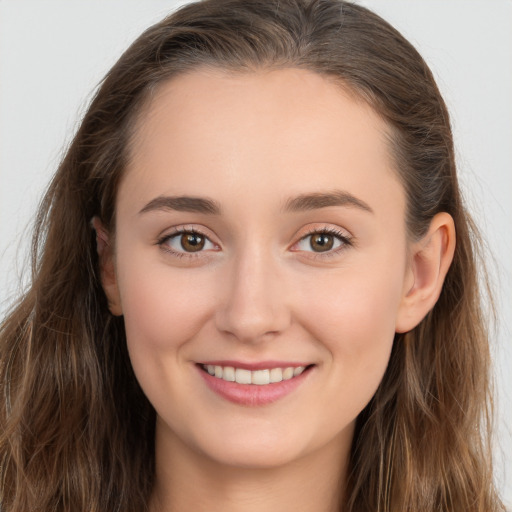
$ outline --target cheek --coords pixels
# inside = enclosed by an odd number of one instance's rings
[[[175,270],[161,262],[153,266],[144,261],[137,261],[136,255],[119,262],[118,272],[128,351],[133,369],[139,383],[150,401],[158,411],[166,411],[169,416],[168,403],[173,403],[176,409],[181,411],[187,408],[187,404],[181,402],[195,391],[188,380],[181,377],[189,362],[187,355],[188,347],[211,316],[214,293],[210,292],[208,285],[199,289],[197,279],[192,281],[190,273]]]
[[[344,402],[347,408],[357,415],[372,397],[381,381],[388,364],[395,333],[395,321],[401,296],[401,280],[399,275],[388,272],[353,271],[335,278],[331,277],[314,287],[308,286],[309,296],[303,303],[302,314],[303,322],[315,339],[320,341],[329,354],[328,360],[332,374],[336,377],[331,380],[332,387],[325,397],[342,393]],[[312,288],[316,292],[311,294]]]
[[[403,276],[397,272],[394,276],[392,268],[387,272],[377,272],[366,269],[353,269],[341,272],[337,275],[329,274],[317,279],[314,285],[306,283],[303,288],[302,299],[304,318],[309,318],[308,324],[313,331],[318,331],[318,338],[328,340],[328,346],[335,352],[339,349],[357,352],[368,346],[379,345],[381,339],[387,339],[394,334],[396,317],[400,302]]]
[[[118,273],[121,300],[125,324],[127,342],[134,368],[148,362],[158,365],[172,357],[190,340],[195,336],[210,316],[215,295],[209,286],[199,287],[197,278],[192,280],[190,273],[174,269],[160,262],[154,265],[149,264],[145,261],[137,261],[136,256],[119,262]]]

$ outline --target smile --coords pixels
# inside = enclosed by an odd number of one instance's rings
[[[237,363],[233,361],[214,361],[210,363],[196,363],[196,368],[209,389],[222,398],[239,405],[254,407],[266,405],[277,401],[294,392],[312,374],[316,366],[315,364],[280,363],[276,362],[262,362],[254,364]]]
[[[305,366],[264,369],[260,369],[252,371],[248,369],[238,368],[230,366],[206,365],[202,365],[203,369],[209,373],[210,375],[228,382],[234,382],[247,385],[249,384],[261,386],[284,381],[292,379],[302,374],[306,368]]]

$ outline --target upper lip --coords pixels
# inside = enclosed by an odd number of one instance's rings
[[[229,360],[214,360],[210,361],[202,361],[197,364],[203,365],[207,365],[227,367],[231,367],[250,370],[253,371],[265,369],[282,368],[293,367],[310,366],[312,363],[299,362],[283,361],[269,360],[271,361],[248,362]]]

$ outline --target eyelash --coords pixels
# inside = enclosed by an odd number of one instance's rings
[[[197,258],[201,257],[202,250],[196,252],[176,251],[169,247],[171,246],[165,245],[172,239],[181,236],[185,234],[201,236],[211,243],[213,244],[208,236],[198,230],[194,228],[188,228],[184,227],[175,229],[172,233],[164,235],[164,236],[157,240],[157,244],[161,249],[170,254],[174,257],[181,258]]]
[[[353,245],[352,237],[348,236],[343,232],[334,228],[328,227],[322,228],[312,228],[294,244],[294,246],[314,235],[328,235],[332,236],[342,243],[339,248],[323,252],[306,251],[312,254],[311,258],[327,258],[335,256]]]
[[[334,256],[345,250],[349,247],[353,246],[353,239],[335,228],[325,227],[320,229],[316,228],[310,230],[297,241],[293,244],[295,246],[309,237],[316,235],[327,235],[335,237],[342,245],[334,250],[329,250],[325,252],[303,251],[312,253],[311,258],[326,258]],[[164,236],[157,240],[157,244],[160,248],[174,257],[181,258],[197,258],[202,257],[203,249],[196,252],[178,251],[173,250],[166,244],[172,239],[187,234],[201,236],[211,243],[215,245],[207,235],[194,228],[178,228],[171,233]]]

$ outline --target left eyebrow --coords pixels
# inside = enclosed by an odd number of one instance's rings
[[[140,211],[139,214],[161,210],[171,210],[195,213],[199,213],[215,215],[219,215],[221,211],[220,205],[215,201],[208,198],[185,196],[158,196],[145,205]]]
[[[333,206],[354,207],[366,211],[370,213],[374,213],[372,209],[367,203],[360,199],[345,191],[340,191],[336,190],[331,192],[319,192],[308,194],[304,194],[287,200],[284,206],[284,212],[298,212],[324,208]]]

